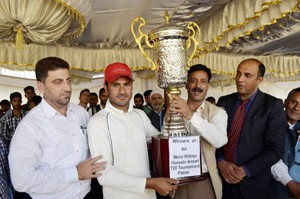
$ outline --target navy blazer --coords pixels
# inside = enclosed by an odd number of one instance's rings
[[[285,147],[284,154],[282,159],[285,164],[287,165],[289,170],[293,166],[295,159],[295,147],[297,143],[299,133],[298,135],[297,130],[300,130],[300,122],[297,122],[293,130],[288,128],[287,128],[286,132],[285,143]],[[272,199],[282,199],[289,198],[290,193],[289,189],[280,182],[274,179],[273,180]]]
[[[271,173],[271,166],[277,162],[282,157],[284,150],[284,142],[287,123],[282,100],[262,92],[259,89],[255,97],[247,114],[241,132],[240,139],[237,146],[237,165],[246,167],[250,174],[250,176],[246,177],[239,183],[235,185],[231,185],[223,180],[223,195],[226,199],[226,194],[233,189],[239,189],[244,198],[258,199],[262,198],[263,199],[270,198],[272,176]],[[217,105],[224,108],[228,115],[228,120],[227,133],[229,131],[233,117],[234,117],[235,105],[238,99],[238,93],[234,93],[229,95],[221,97],[218,102]],[[216,151],[216,156],[217,160],[224,159],[223,147]]]

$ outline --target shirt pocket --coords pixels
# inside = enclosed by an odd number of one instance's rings
[[[79,143],[81,144],[81,148],[84,150],[88,150],[89,148],[88,142],[87,129],[85,126],[81,126],[80,129],[79,137],[80,141]]]

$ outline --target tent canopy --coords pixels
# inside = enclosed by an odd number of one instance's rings
[[[300,17],[299,8],[300,4],[298,0],[182,0],[178,1],[164,0],[149,1],[145,0],[112,0],[108,1],[92,0],[30,0],[26,1],[16,0],[2,0],[0,4],[0,63],[1,68],[23,71],[32,71],[36,62],[43,57],[52,56],[61,57],[70,63],[72,72],[78,83],[91,80],[94,76],[103,72],[106,65],[117,61],[127,63],[136,73],[139,79],[155,78],[154,71],[150,70],[151,64],[147,61],[138,48],[130,29],[131,23],[135,18],[140,17],[145,18],[146,24],[141,31],[148,34],[154,29],[163,25],[165,9],[169,12],[171,23],[179,25],[184,27],[190,21],[197,23],[201,31],[201,36],[197,50],[191,64],[201,63],[210,67],[213,73],[212,86],[230,86],[235,73],[236,67],[240,61],[246,58],[257,58],[265,64],[267,69],[266,78],[269,82],[286,81],[300,81],[300,47],[298,39],[300,32]],[[17,48],[24,41],[23,47]],[[150,53],[150,49],[145,50]]]

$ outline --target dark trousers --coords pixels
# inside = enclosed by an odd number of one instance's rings
[[[292,194],[291,193],[287,187],[282,184],[282,183],[277,181],[274,179],[273,178],[272,187],[272,195],[271,199],[282,199],[293,198]]]
[[[91,184],[91,191],[83,198],[86,199],[103,199],[102,186],[101,187],[97,180],[98,179],[92,179]],[[14,195],[14,199],[31,199],[31,198],[28,193],[23,192],[19,192],[15,191]]]
[[[30,195],[24,192],[19,192],[15,191],[14,195],[14,199],[31,199],[31,197],[29,196]]]
[[[237,186],[239,185],[228,185],[227,188],[224,189],[223,187],[223,194],[222,199],[243,199],[244,197],[240,191],[239,187]]]
[[[86,195],[84,199],[103,199],[103,196],[102,187],[98,182],[96,178],[93,178],[91,181],[91,191]]]

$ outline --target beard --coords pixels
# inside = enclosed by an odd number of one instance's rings
[[[58,98],[57,103],[61,105],[67,105],[70,101],[70,97],[65,97],[67,98],[59,99]]]

